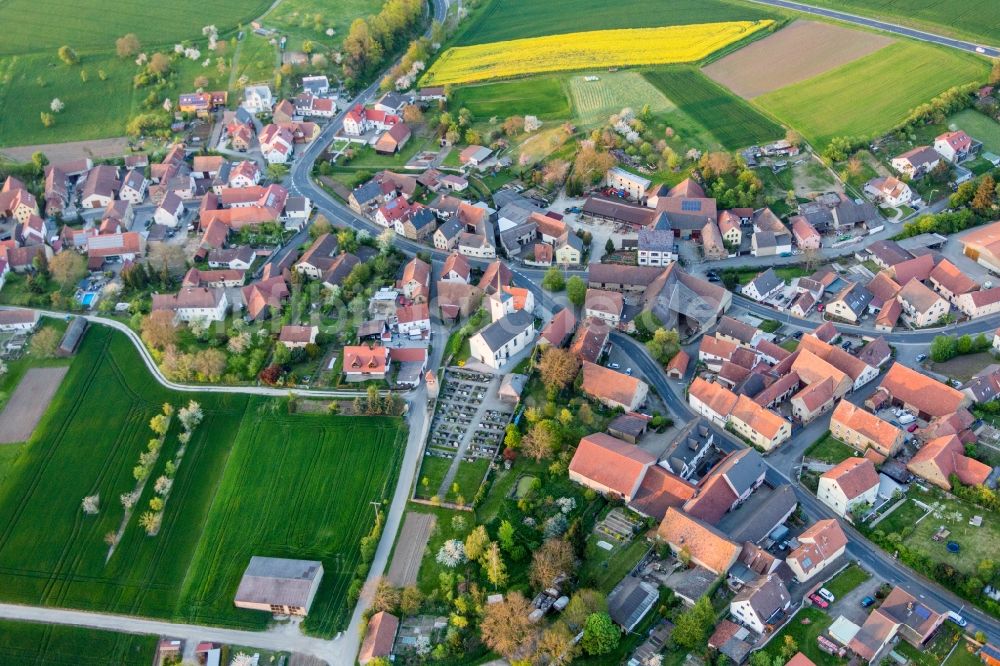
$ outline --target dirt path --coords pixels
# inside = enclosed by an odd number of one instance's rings
[[[393,558],[388,571],[387,578],[392,585],[398,587],[405,587],[416,584],[423,553],[436,523],[436,515],[422,513],[408,512],[399,536]]]
[[[48,368],[32,368],[25,373],[0,416],[0,444],[23,442],[29,439],[48,407],[51,400],[68,370],[68,366]]]
[[[103,158],[120,157],[128,152],[128,137],[123,137],[110,138],[62,143],[42,144],[5,148],[0,153],[4,156],[15,161],[28,161],[35,152],[43,152],[51,163],[56,163],[85,158]]]

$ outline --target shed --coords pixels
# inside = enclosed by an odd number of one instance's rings
[[[611,592],[608,597],[608,607],[611,618],[626,631],[632,631],[652,608],[656,603],[659,597],[658,589],[653,585],[632,576],[626,576]]]
[[[87,327],[87,321],[84,317],[77,316],[72,319],[64,334],[57,350],[58,356],[69,356],[75,353],[83,337]]]
[[[836,641],[847,646],[861,628],[841,614],[831,625],[828,630],[829,635]]]

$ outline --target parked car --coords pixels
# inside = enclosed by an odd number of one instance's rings
[[[876,600],[870,596],[866,596],[861,600],[860,604],[863,608],[867,608],[873,605]]]
[[[626,369],[626,374],[630,376],[632,375],[632,367],[631,369],[630,367]]]
[[[620,364],[616,363],[611,363],[607,366],[610,368],[615,370],[620,369]]]
[[[898,421],[900,425],[907,425],[915,422],[915,418],[912,414],[908,413],[904,413],[898,417]]]
[[[836,600],[835,596],[825,588],[820,588],[817,592],[817,594],[832,604]]]
[[[967,622],[961,615],[954,611],[949,610],[946,615],[946,619],[952,622],[960,627],[965,627],[967,624]]]
[[[795,339],[801,339],[803,335],[803,331],[797,331],[791,336]]]
[[[818,595],[815,593],[809,596],[809,600],[815,605],[822,609],[828,609],[829,603]]]
[[[916,423],[912,423],[907,429],[907,432],[912,433],[916,431],[917,427],[918,427]]]
[[[817,311],[819,312],[823,312],[825,308],[825,305],[823,304],[819,304],[817,307]]]
[[[915,358],[918,363],[922,362],[927,359],[927,355],[925,354],[920,354]]]

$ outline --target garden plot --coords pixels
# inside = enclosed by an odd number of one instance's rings
[[[895,40],[878,34],[855,30],[834,24],[800,20],[769,36],[753,43],[705,67],[703,71],[711,78],[747,100],[818,75],[826,71],[860,58],[891,44]]]
[[[428,541],[436,523],[436,515],[430,514],[407,512],[387,576],[390,583],[397,587],[406,587],[416,584],[421,561]]]
[[[65,366],[49,368],[31,368],[24,376],[0,416],[0,445],[27,441],[31,436],[69,368]]]

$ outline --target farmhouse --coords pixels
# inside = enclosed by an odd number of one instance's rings
[[[657,461],[654,456],[639,447],[603,433],[595,433],[582,438],[569,466],[569,476],[571,480],[610,497],[620,498],[629,503],[634,498],[647,471]]]
[[[235,596],[234,603],[236,607],[270,612],[276,615],[307,615],[323,576],[322,562],[314,561],[253,556],[241,580]]]
[[[741,291],[743,295],[756,301],[761,302],[771,298],[779,293],[783,288],[785,284],[776,274],[772,268],[768,268],[742,287]]]
[[[198,287],[185,287],[175,294],[153,294],[152,299],[152,311],[173,311],[175,322],[208,321],[223,321],[229,305],[225,290],[220,288]]]
[[[919,418],[929,420],[933,417],[942,417],[947,416],[970,404],[970,399],[961,392],[897,362],[889,369],[875,393],[866,400],[866,405],[873,409],[887,402],[897,406],[901,406],[917,414]]]
[[[930,326],[936,323],[949,312],[950,307],[947,301],[915,278],[904,284],[897,297],[902,307],[903,319],[911,325],[918,328]]]
[[[633,199],[638,200],[644,198],[651,183],[649,179],[639,176],[619,167],[614,167],[609,169],[606,175],[606,182],[607,186],[626,193]]]
[[[690,555],[691,562],[718,575],[724,574],[735,562],[741,550],[740,546],[728,540],[723,533],[713,527],[670,506],[657,531],[657,536],[669,545],[675,553],[684,551]]]
[[[644,402],[647,396],[649,387],[646,383],[639,379],[584,360],[582,367],[583,379],[581,389],[584,393],[612,409],[619,407],[626,411],[634,411]]]
[[[904,439],[904,434],[901,429],[869,412],[852,404],[847,399],[841,399],[833,413],[830,426],[831,434],[839,440],[863,453],[870,447],[885,457],[892,457],[899,451]]]
[[[771,450],[791,437],[791,424],[779,415],[761,406],[745,395],[740,395],[729,417],[729,422],[737,433],[765,450]]]
[[[7,309],[5,310],[0,310],[0,331],[11,332],[30,332],[36,328],[40,316],[37,310],[17,309]]]
[[[907,469],[912,473],[946,490],[951,490],[951,475],[955,474],[963,485],[974,486],[984,484],[992,471],[990,466],[965,455],[965,450],[961,440],[955,434],[936,438],[926,443],[913,457],[907,465]]]

